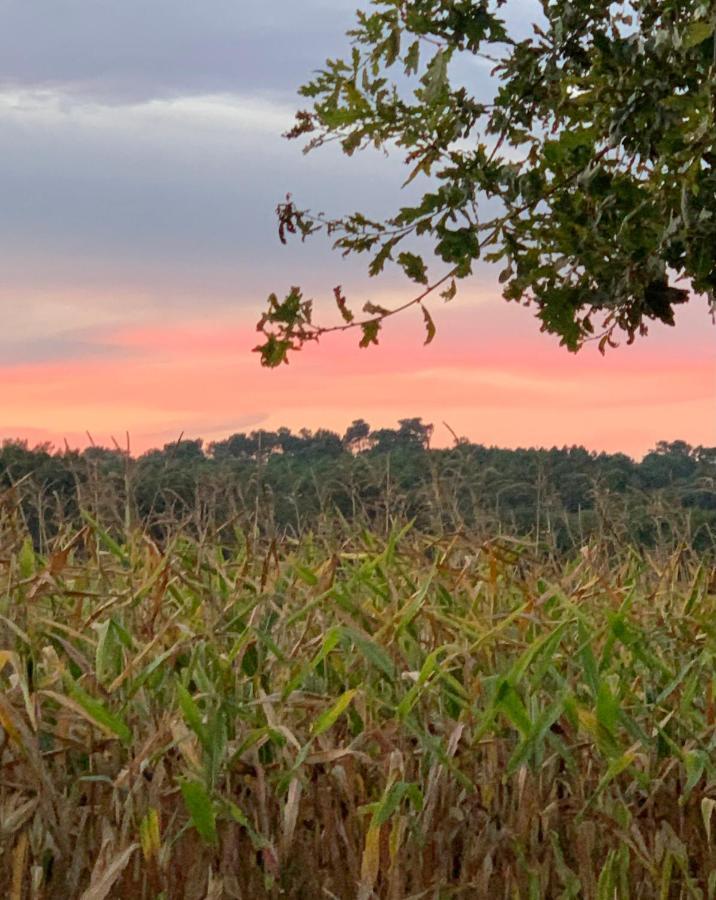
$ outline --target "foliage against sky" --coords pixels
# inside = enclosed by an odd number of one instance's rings
[[[350,57],[329,59],[316,77],[300,90],[310,106],[299,112],[289,137],[307,137],[309,151],[337,141],[348,156],[368,147],[397,149],[405,164],[405,184],[428,177],[423,195],[381,220],[360,212],[336,216],[302,210],[289,198],[279,208],[279,234],[326,232],[343,255],[369,254],[369,272],[376,276],[392,260],[420,291],[393,310],[368,302],[357,320],[340,289],[334,294],[346,328],[360,327],[362,347],[377,342],[382,321],[406,307],[420,306],[429,343],[436,329],[424,300],[439,289],[445,301],[455,296],[456,282],[470,275],[480,257],[498,264],[505,298],[533,305],[542,325],[572,351],[596,336],[601,350],[623,331],[631,344],[654,319],[673,326],[675,305],[686,302],[691,291],[708,297],[713,308],[716,285],[716,168],[714,102],[716,51],[713,5],[703,1],[642,0],[617,4],[603,0],[546,2],[529,38],[516,36],[503,15],[510,5],[504,0],[379,0],[357,14]],[[258,348],[265,366],[286,362],[288,352],[332,329],[314,323],[312,304],[294,287],[282,302],[273,294],[259,326],[266,338]],[[496,90],[490,100],[454,78],[454,65],[467,55],[490,62]],[[422,237],[442,265],[432,268],[413,243]]]
[[[375,151],[344,157],[337,145],[303,158],[299,142],[282,141],[297,104],[295,91],[328,52],[349,53],[343,34],[352,22],[356,0],[279,0],[260,7],[224,0],[127,0],[5,1],[0,39],[0,126],[4,158],[0,173],[0,311],[0,436],[85,446],[91,437],[108,444],[128,431],[137,452],[175,439],[182,432],[217,439],[247,427],[345,427],[354,416],[365,415],[378,427],[407,414],[436,422],[435,444],[451,443],[442,421],[475,440],[504,444],[573,443],[642,455],[661,438],[715,443],[712,335],[700,302],[678,307],[676,331],[655,322],[648,341],[602,360],[594,350],[573,357],[535,329],[530,313],[499,300],[499,266],[480,259],[453,304],[439,309],[437,338],[420,353],[422,315],[397,317],[381,347],[363,355],[352,333],[323,343],[281,373],[261,371],[250,351],[257,341],[254,326],[267,288],[300,284],[307,296],[325,296],[339,282],[355,309],[366,298],[389,308],[413,295],[397,269],[386,268],[378,283],[367,278],[363,257],[343,259],[320,240],[280,247],[272,210],[288,190],[317,209],[346,210],[358,202],[376,219],[418,192],[420,177],[401,193],[401,159]],[[503,9],[511,31],[526,37],[539,5],[531,0],[511,0]],[[491,64],[467,56],[454,75],[484,92]]]

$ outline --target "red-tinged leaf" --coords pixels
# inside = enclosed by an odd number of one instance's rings
[[[435,336],[436,332],[436,327],[429,311],[425,306],[421,305],[424,320],[426,329],[426,338],[424,342],[425,345],[430,344]]]
[[[386,308],[378,304],[376,304],[368,300],[363,307],[363,311],[370,314],[375,315],[383,316],[388,315],[390,311]]]
[[[440,296],[447,302],[453,299],[456,295],[457,291],[457,287],[455,279],[453,278],[450,283],[448,287],[440,293]]]
[[[340,285],[335,287],[333,291],[336,303],[343,319],[346,323],[350,323],[354,320],[354,315],[348,307],[346,298],[343,294]]]

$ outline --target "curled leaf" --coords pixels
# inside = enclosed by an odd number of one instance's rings
[[[348,307],[346,298],[343,294],[340,285],[335,287],[333,291],[336,303],[343,319],[346,323],[350,323],[354,320],[354,315]]]
[[[375,319],[361,324],[362,336],[359,345],[362,349],[368,347],[371,343],[376,345],[379,343],[378,336],[381,326],[379,320]]]
[[[422,311],[426,329],[426,337],[424,343],[426,345],[431,343],[436,333],[436,327],[430,313],[426,307],[421,304],[421,309]]]

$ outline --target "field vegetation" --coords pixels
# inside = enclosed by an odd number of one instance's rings
[[[28,534],[16,492],[4,494],[0,537],[0,894],[20,898],[315,898],[710,898],[716,896],[716,773],[714,765],[716,594],[712,557],[682,539],[651,547],[595,537],[576,550],[559,552],[530,538],[486,537],[465,529],[428,535],[407,524],[373,530],[335,515],[313,531],[271,537],[259,527],[208,531],[180,524],[155,538],[146,527],[101,523],[85,510],[81,527],[66,522],[39,551]]]
[[[180,526],[198,540],[232,544],[234,528],[271,539],[332,530],[336,519],[386,536],[396,523],[414,522],[418,530],[436,536],[463,530],[489,539],[501,535],[526,537],[553,553],[575,552],[590,539],[619,548],[626,544],[673,549],[683,541],[703,551],[716,549],[716,448],[662,441],[639,462],[622,453],[595,453],[581,447],[502,449],[457,439],[451,448],[430,447],[432,426],[417,419],[402,419],[396,428],[372,429],[364,420],[356,420],[342,436],[326,429],[293,433],[287,428],[240,433],[206,445],[200,440],[180,439],[134,458],[124,448],[91,446],[82,451],[9,441],[0,446],[0,485],[12,493],[36,548],[46,554],[61,530],[82,527],[84,509],[117,536],[132,526],[140,526],[161,543]]]

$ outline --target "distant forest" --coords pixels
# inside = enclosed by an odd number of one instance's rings
[[[460,531],[525,538],[555,552],[581,547],[592,539],[645,546],[685,545],[712,553],[716,547],[716,447],[693,447],[683,441],[661,442],[638,463],[623,453],[595,453],[578,446],[546,449],[498,449],[459,439],[448,449],[430,449],[432,426],[414,418],[401,420],[397,428],[373,430],[365,420],[355,420],[343,436],[328,430],[259,430],[210,443],[182,439],[134,458],[121,450],[92,446],[81,451],[9,440],[0,447],[0,514],[29,533],[41,551],[79,527],[89,515],[112,534],[141,526],[157,541],[165,541],[180,528],[230,544],[251,535],[270,538],[364,526],[386,532],[411,520],[422,531],[437,535]]]

